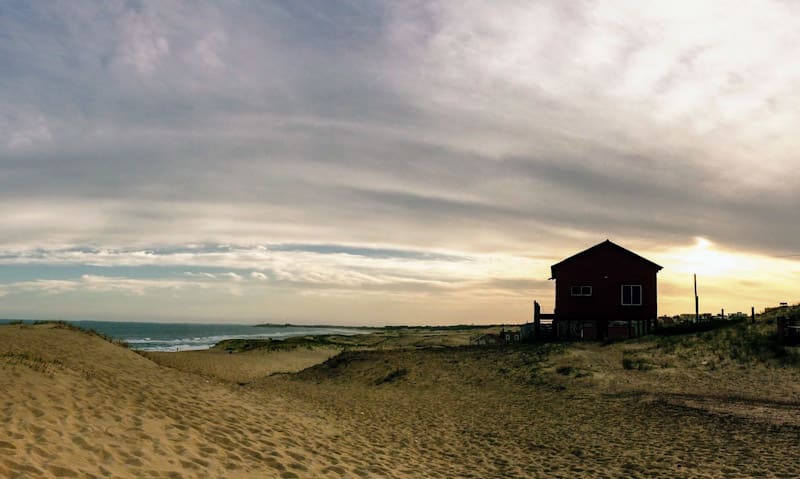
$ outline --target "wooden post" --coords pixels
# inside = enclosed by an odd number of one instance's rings
[[[540,334],[540,306],[538,302],[534,300],[534,336],[538,337]]]
[[[722,308],[721,311],[721,320],[725,321],[725,315],[724,308]]]
[[[751,306],[751,324],[754,324],[755,322],[755,316],[754,307]]]
[[[697,293],[697,285],[696,274],[694,274],[694,284],[695,306],[695,323],[698,324],[699,322],[699,299]]]

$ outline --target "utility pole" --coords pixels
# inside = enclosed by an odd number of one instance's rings
[[[699,299],[697,293],[697,283],[696,274],[694,274],[694,284],[695,306],[695,324],[699,324]]]

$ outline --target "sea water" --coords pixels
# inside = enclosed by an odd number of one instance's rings
[[[332,327],[280,325],[260,326],[233,324],[158,323],[148,322],[75,321],[74,321],[67,322],[85,329],[90,329],[116,340],[124,341],[133,349],[147,351],[179,351],[208,349],[218,342],[228,339],[281,339],[294,336],[337,334],[342,335],[364,334],[366,330],[343,327]],[[12,320],[0,320],[0,324],[9,322]],[[33,321],[23,321],[28,324]]]

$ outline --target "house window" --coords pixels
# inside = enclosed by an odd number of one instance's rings
[[[576,285],[571,287],[571,296],[592,296],[592,287],[587,285]]]
[[[621,304],[625,306],[638,306],[642,305],[642,285],[622,285],[621,290]]]

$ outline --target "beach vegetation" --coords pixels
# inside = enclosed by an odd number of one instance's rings
[[[90,328],[82,327],[63,320],[37,320],[32,323],[34,326],[39,325],[50,325],[56,328],[67,329],[98,337],[110,343],[128,349],[130,348],[129,344],[123,340],[116,339]]]
[[[788,315],[800,314],[800,306],[782,311],[765,313],[758,316],[754,323],[748,320],[728,321],[721,321],[700,331],[684,332],[680,334],[662,334],[655,337],[654,344],[661,353],[674,355],[686,359],[696,359],[714,366],[721,361],[732,361],[740,364],[761,363],[777,366],[792,365],[800,365],[800,349],[782,345],[777,336],[775,321],[780,314]]]
[[[0,357],[5,363],[22,365],[40,373],[51,374],[57,369],[63,367],[63,361],[56,358],[50,359],[46,359],[41,356],[26,352],[8,351],[1,354]]]
[[[329,347],[344,344],[337,340],[338,336],[318,335],[320,336],[299,336],[282,339],[229,339],[221,341],[214,345],[211,349],[217,351],[224,351],[230,353],[238,353],[254,351],[290,351],[299,348],[312,349],[322,347]]]
[[[393,370],[383,377],[375,381],[375,385],[380,385],[393,382],[400,379],[408,374],[408,370],[404,368],[399,368]]]
[[[629,354],[629,351],[624,351],[623,354],[622,365],[624,369],[629,370],[648,371],[656,368],[656,365],[649,361],[643,357],[636,355]]]
[[[578,378],[591,377],[593,373],[588,369],[576,366],[564,365],[556,367],[555,371],[557,374],[569,377]]]

